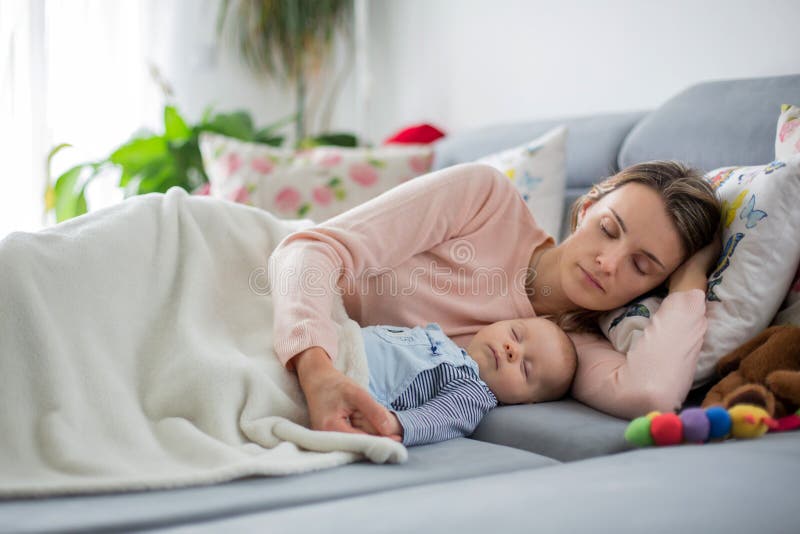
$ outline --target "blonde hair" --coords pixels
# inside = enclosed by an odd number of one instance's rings
[[[574,232],[584,209],[614,190],[631,183],[638,183],[649,187],[658,193],[664,203],[666,210],[678,233],[683,249],[683,261],[712,241],[719,226],[721,217],[721,206],[710,185],[699,171],[675,161],[651,161],[631,166],[593,186],[587,193],[577,199],[572,206],[570,216],[571,232]],[[578,332],[600,332],[596,321],[607,311],[580,310],[560,314],[551,318],[565,331]]]

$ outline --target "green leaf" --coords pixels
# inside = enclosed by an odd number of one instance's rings
[[[257,131],[254,136],[255,140],[264,139],[276,139],[280,138],[282,143],[284,136],[275,136],[276,133],[288,125],[292,124],[296,119],[298,113],[293,113],[293,114],[278,120],[271,124]],[[267,141],[259,141],[263,143]]]
[[[346,133],[330,133],[328,134],[323,134],[312,138],[316,145],[323,145],[349,147],[357,147],[357,139],[354,135]]]
[[[164,107],[164,115],[165,137],[167,141],[183,141],[189,138],[192,134],[191,130],[174,106],[169,105]]]
[[[151,166],[156,162],[169,156],[167,143],[163,136],[156,136],[152,137],[134,139],[123,145],[111,154],[109,161],[122,167],[122,174],[120,180],[120,186],[125,186],[134,177],[141,172],[146,167]]]
[[[262,129],[255,133],[253,140],[258,143],[261,143],[276,147],[281,147],[285,139],[285,136],[274,136],[270,133],[268,128],[266,129]]]
[[[209,105],[204,108],[200,121],[201,126],[202,125],[208,122],[211,118],[213,111],[213,105]]]
[[[205,124],[203,129],[242,140],[248,141],[253,139],[254,135],[254,130],[252,120],[249,114],[244,111],[231,112],[233,113],[215,115],[209,122]]]
[[[46,161],[46,179],[44,201],[45,212],[49,212],[55,209],[56,195],[54,185],[52,179],[52,160],[55,155],[63,149],[73,145],[66,143],[61,143],[52,148],[48,154]]]
[[[55,205],[56,221],[61,222],[87,212],[84,193],[86,184],[96,175],[96,167],[93,172],[81,185],[80,180],[86,169],[93,166],[85,164],[81,164],[71,168],[57,178],[54,188],[55,196]]]
[[[71,147],[72,145],[68,143],[61,143],[52,148],[48,154],[46,162],[47,167],[48,179],[50,175],[50,170],[53,157],[64,148]]]
[[[172,161],[165,161],[161,166],[153,166],[147,174],[143,173],[141,179],[138,184],[137,194],[146,194],[156,192],[164,193],[171,187],[180,183],[180,177],[176,175],[176,170]]]

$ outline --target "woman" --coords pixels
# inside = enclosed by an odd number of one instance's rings
[[[577,348],[579,362],[572,395],[586,404],[620,417],[634,417],[655,409],[667,411],[681,404],[690,388],[695,364],[706,328],[704,291],[707,271],[718,255],[719,206],[709,186],[696,174],[675,162],[652,162],[628,168],[595,187],[573,206],[573,234],[559,245],[538,226],[509,179],[491,167],[478,164],[458,165],[412,180],[360,206],[311,229],[288,236],[269,259],[275,309],[275,350],[286,367],[297,371],[315,429],[354,432],[349,417],[359,414],[383,434],[388,427],[388,412],[373,401],[365,391],[333,368],[337,342],[330,312],[333,295],[341,293],[349,316],[364,326],[374,324],[416,325],[435,320],[456,343],[464,348],[480,327],[504,319],[545,315],[567,329]],[[666,282],[670,292],[637,345],[626,355],[616,352],[594,327],[599,312],[614,309]]]

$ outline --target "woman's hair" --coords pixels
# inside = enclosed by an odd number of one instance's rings
[[[712,241],[719,227],[721,216],[721,206],[710,185],[697,170],[674,161],[651,161],[631,166],[593,186],[590,191],[577,199],[573,204],[570,216],[571,232],[574,232],[578,224],[578,219],[584,207],[597,201],[612,191],[631,183],[638,183],[649,187],[659,194],[672,221],[681,241],[685,260]],[[597,319],[607,311],[582,310],[564,313],[552,319],[566,331],[587,332],[598,332]]]

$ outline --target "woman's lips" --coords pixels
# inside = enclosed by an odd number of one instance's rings
[[[604,291],[604,289],[595,278],[590,275],[588,271],[579,266],[585,277],[585,278],[589,284],[601,290],[602,291]]]

